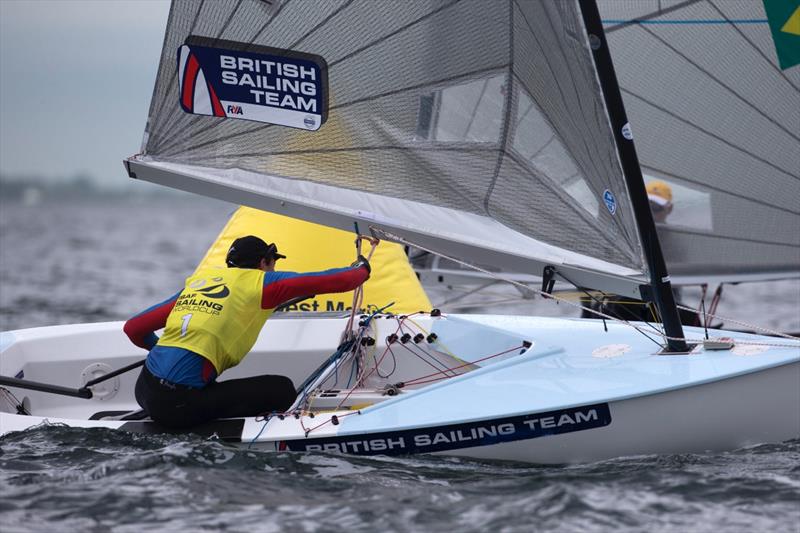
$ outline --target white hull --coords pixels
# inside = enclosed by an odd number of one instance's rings
[[[534,463],[566,463],[595,461],[615,457],[648,454],[695,453],[726,451],[760,443],[779,442],[800,437],[800,362],[696,387],[610,403],[612,424],[586,432],[578,432],[543,438],[461,450],[454,455],[485,459],[506,459]]]
[[[463,320],[455,317],[418,319],[419,326],[437,332],[446,346],[466,361],[479,361],[465,374],[426,386],[405,389],[396,397],[383,396],[377,391],[359,391],[335,413],[320,405],[316,416],[273,418],[267,422],[250,418],[213,425],[204,433],[266,449],[325,450],[359,454],[430,453],[537,463],[563,463],[589,461],[636,454],[722,451],[758,443],[782,441],[800,436],[800,347],[768,346],[752,347],[759,337],[739,335],[746,349],[675,356],[656,355],[654,347],[636,333],[615,325],[607,335],[595,321],[478,316]],[[80,386],[80,374],[98,362],[116,370],[146,355],[129,344],[116,323],[21,330],[3,334],[0,374],[9,377],[23,373],[24,379],[72,387]],[[287,373],[297,385],[330,355],[345,322],[341,319],[285,319],[271,321],[251,354],[229,377],[271,373]],[[150,422],[88,419],[99,411],[136,411],[132,388],[139,371],[132,371],[105,387],[106,398],[86,400],[9,387],[19,399],[25,398],[32,416],[0,411],[0,434],[27,429],[46,421],[78,427],[103,427],[136,431],[160,431]],[[414,358],[401,356],[392,383],[431,371]],[[514,346],[521,339],[532,339],[532,349],[481,363],[480,356]],[[396,329],[390,318],[376,321],[378,349],[386,345],[381,340]],[[346,408],[366,398],[379,402],[357,412]],[[608,346],[627,347],[618,354],[609,357]],[[332,413],[339,417],[339,424],[330,423]],[[775,344],[776,339],[762,338],[765,343]]]

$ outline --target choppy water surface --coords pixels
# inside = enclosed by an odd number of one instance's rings
[[[677,455],[625,458],[586,465],[547,467],[432,457],[396,458],[361,458],[332,455],[272,453],[233,448],[216,442],[116,433],[109,430],[81,430],[49,426],[18,433],[2,440],[0,462],[4,492],[2,508],[4,531],[52,530],[113,531],[229,529],[235,531],[325,531],[346,530],[433,531],[452,530],[517,531],[546,530],[569,531],[794,531],[800,521],[800,441],[755,447],[717,455]]]
[[[547,467],[438,457],[365,458],[320,454],[280,454],[243,449],[193,438],[128,434],[47,426],[0,438],[0,531],[21,531],[287,531],[663,531],[800,531],[800,441],[751,447],[723,454],[642,456],[581,465]],[[55,324],[123,319],[174,293],[224,224],[232,209],[230,205],[186,200],[164,205],[48,205],[35,207],[0,206],[0,330]],[[800,285],[793,281],[773,285],[729,287],[719,313],[769,327],[793,331],[800,330]],[[535,301],[492,311],[537,312],[545,303]]]

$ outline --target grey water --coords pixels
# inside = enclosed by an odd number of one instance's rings
[[[62,531],[327,531],[598,531],[775,531],[800,532],[800,440],[755,446],[719,454],[646,455],[578,465],[543,466],[437,457],[364,458],[318,453],[301,454],[258,452],[192,437],[154,436],[48,426],[0,437],[0,528],[3,532]],[[236,206],[178,195],[166,201],[145,200],[71,201],[22,204],[0,203],[0,330],[73,323],[123,320],[174,293],[201,258]],[[800,282],[787,281],[726,287],[718,314],[782,331],[800,331]],[[537,299],[479,309],[484,312],[572,315],[575,310]],[[433,302],[444,301],[452,291],[441,287],[430,291]],[[514,294],[514,289],[492,289],[501,298]],[[481,295],[460,301],[480,304]]]

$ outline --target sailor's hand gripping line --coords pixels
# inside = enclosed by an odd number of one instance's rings
[[[354,227],[356,235],[355,243],[356,251],[356,260],[352,265],[364,265],[371,274],[371,268],[369,263],[376,249],[380,242],[379,238],[360,234],[359,231],[358,223],[354,221]],[[353,290],[353,302],[349,319],[346,326],[341,340],[343,344],[353,333],[352,330],[356,315],[359,311],[363,302],[363,283]],[[362,241],[367,241],[370,245],[370,249],[366,257],[362,253]]]

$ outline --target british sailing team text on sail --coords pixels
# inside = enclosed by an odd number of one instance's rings
[[[220,65],[222,69],[221,77],[223,84],[252,87],[250,93],[258,104],[273,105],[311,112],[317,112],[317,103],[315,98],[305,98],[299,94],[311,97],[316,97],[317,93],[315,70],[301,65],[264,60],[255,60],[249,58],[220,55]],[[286,93],[282,97],[279,92]]]

